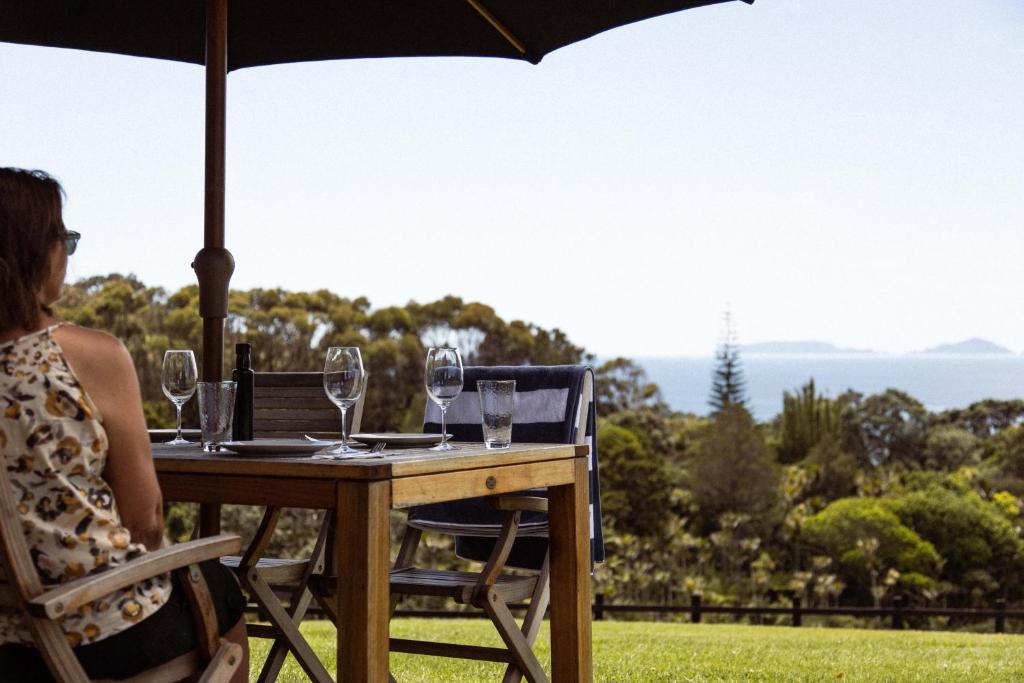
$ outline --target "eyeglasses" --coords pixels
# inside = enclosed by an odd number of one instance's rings
[[[69,256],[74,254],[77,248],[78,243],[81,237],[81,234],[75,231],[70,230],[66,230],[65,235],[65,241],[66,251]]]

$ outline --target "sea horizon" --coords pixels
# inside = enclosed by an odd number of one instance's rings
[[[984,399],[1015,399],[1024,396],[1024,356],[1013,354],[868,353],[809,354],[741,354],[741,365],[746,383],[748,404],[755,418],[761,421],[772,420],[782,409],[784,392],[796,390],[813,378],[820,393],[833,398],[850,389],[869,395],[893,388],[906,392],[934,412],[963,407]],[[649,380],[659,385],[665,402],[675,411],[705,415],[710,412],[708,401],[715,358],[711,356],[652,356],[633,358],[646,372]]]

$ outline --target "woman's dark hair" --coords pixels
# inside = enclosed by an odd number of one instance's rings
[[[33,330],[39,323],[41,308],[38,297],[48,273],[50,254],[54,244],[63,240],[66,232],[62,219],[63,191],[60,183],[44,172],[0,167],[0,330],[22,329]]]

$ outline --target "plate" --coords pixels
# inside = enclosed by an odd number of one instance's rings
[[[409,433],[357,433],[350,436],[351,440],[371,446],[384,441],[388,448],[397,448],[434,445],[440,443],[443,435],[437,434]]]
[[[327,445],[316,443],[301,439],[259,439],[248,441],[230,441],[220,444],[221,448],[235,454],[247,456],[292,457],[300,457],[312,454],[324,449]]]

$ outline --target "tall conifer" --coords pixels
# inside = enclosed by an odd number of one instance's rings
[[[723,317],[723,332],[722,339],[716,352],[716,367],[713,374],[713,379],[709,403],[715,414],[720,413],[726,406],[737,406],[746,408],[745,384],[740,358],[739,346],[731,311],[727,309]]]

